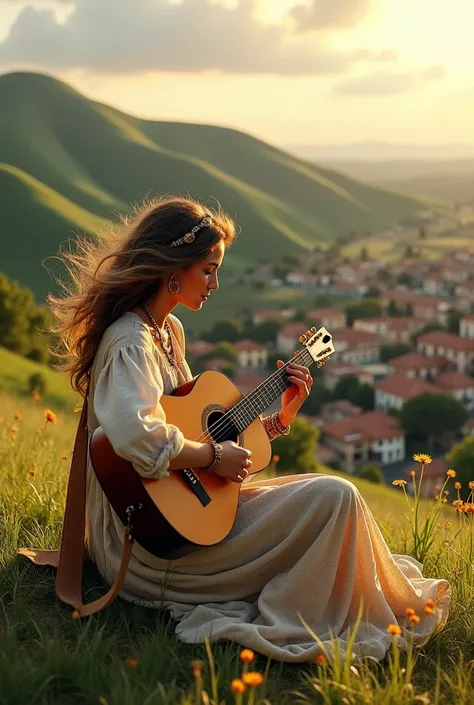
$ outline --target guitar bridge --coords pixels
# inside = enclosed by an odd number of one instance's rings
[[[197,476],[192,469],[188,468],[181,471],[181,475],[189,487],[197,497],[201,503],[203,507],[207,506],[211,502],[211,498],[206,491],[204,487]]]

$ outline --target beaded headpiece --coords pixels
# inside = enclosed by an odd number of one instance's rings
[[[171,247],[175,247],[185,243],[188,244],[194,241],[197,232],[202,229],[210,226],[212,222],[212,216],[207,213],[197,225],[193,227],[191,231],[171,243]]]

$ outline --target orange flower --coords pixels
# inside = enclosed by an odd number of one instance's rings
[[[455,470],[451,469],[448,469],[446,473],[446,474],[449,478],[453,478],[456,477],[456,473]]]
[[[424,608],[424,612],[429,615],[433,615],[435,612],[435,611],[432,607],[426,606]]]
[[[21,421],[22,419],[22,414],[23,410],[20,408],[16,413],[14,416],[14,419],[18,421]]]
[[[28,476],[33,477],[34,477],[35,474],[33,470],[29,470],[28,472]]]
[[[468,486],[469,486],[470,489],[474,489],[474,481],[470,481]]]
[[[234,694],[242,694],[245,692],[246,688],[245,684],[238,678],[235,679],[231,681],[231,689]]]
[[[410,623],[414,624],[418,624],[420,621],[420,617],[415,614],[413,616],[412,614],[409,618]]]
[[[254,652],[252,650],[248,649],[243,649],[240,654],[240,659],[245,663],[249,663],[254,660],[255,656]]]
[[[39,401],[41,398],[39,393],[38,390],[34,389],[32,392],[32,396],[35,401]]]
[[[392,485],[400,487],[405,487],[403,486],[407,485],[407,481],[402,479],[395,479],[392,483]]]
[[[63,454],[60,457],[61,460],[66,461],[67,459],[67,455]]]
[[[429,607],[433,608],[434,606],[434,601],[432,599],[428,599],[425,604],[428,608]]]
[[[53,424],[57,422],[57,418],[56,414],[52,411],[48,409],[44,410],[44,415],[47,421],[48,422]]]
[[[138,659],[134,658],[131,658],[127,660],[127,665],[131,668],[136,668],[138,664]]]
[[[262,684],[264,679],[262,674],[258,672],[250,672],[242,674],[242,680],[247,686],[256,687]]]
[[[406,608],[406,615],[409,617],[415,614],[415,610],[412,608]]]
[[[278,463],[280,459],[280,456],[276,454],[274,454],[272,459],[274,463]]]
[[[398,636],[401,635],[401,629],[398,625],[394,624],[389,624],[387,631],[390,635],[394,636]]]
[[[432,463],[432,459],[430,455],[421,453],[422,454],[414,454],[413,459],[417,462],[419,462],[424,465],[430,464]]]
[[[12,434],[16,434],[18,432],[18,428],[16,426],[12,426],[10,429],[10,433]]]
[[[454,483],[454,487],[456,490],[460,490],[461,488],[462,487],[460,482],[456,482]]]
[[[193,660],[191,663],[192,667],[193,675],[196,679],[197,678],[201,676],[202,666],[202,661],[198,660]]]
[[[78,611],[76,610],[74,610],[71,615],[72,619],[76,619],[74,620],[80,619],[80,615]]]
[[[321,654],[316,657],[316,664],[323,666],[326,666],[327,664],[327,660],[325,656]]]

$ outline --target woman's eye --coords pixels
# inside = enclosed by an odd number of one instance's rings
[[[212,271],[207,270],[205,271],[206,275],[212,275]]]

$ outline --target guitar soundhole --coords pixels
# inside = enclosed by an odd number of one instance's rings
[[[222,419],[225,412],[217,411],[212,411],[207,418],[207,429],[213,440],[219,443],[228,440],[238,443],[238,433],[230,419]]]

